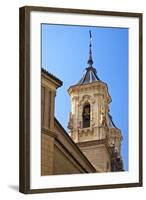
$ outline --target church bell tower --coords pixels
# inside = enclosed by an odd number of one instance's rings
[[[71,98],[71,109],[68,126],[70,130],[71,137],[95,168],[96,168],[97,172],[120,171],[123,171],[123,165],[121,155],[121,144],[122,138],[121,131],[115,125],[109,112],[109,105],[111,101],[111,97],[108,91],[107,84],[100,80],[97,74],[97,70],[93,67],[92,48],[91,38],[92,39],[91,31],[89,31],[90,36],[89,51],[89,56],[87,64],[88,64],[82,77],[78,83],[69,87],[68,92]]]

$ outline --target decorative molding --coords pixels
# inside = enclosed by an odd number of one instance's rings
[[[42,128],[41,131],[42,134],[45,134],[52,137],[57,138],[57,133],[48,129],[44,128]]]

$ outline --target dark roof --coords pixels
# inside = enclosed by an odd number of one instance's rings
[[[85,72],[82,77],[78,83],[78,85],[82,84],[91,83],[96,81],[100,81],[99,77],[97,75],[96,69],[94,67],[90,66],[91,67],[87,67]]]
[[[108,127],[111,128],[117,128],[113,121],[112,117],[109,113],[107,114],[108,120]]]
[[[63,84],[63,82],[55,76],[46,70],[47,69],[41,68],[41,70],[42,72],[56,81],[61,85]]]

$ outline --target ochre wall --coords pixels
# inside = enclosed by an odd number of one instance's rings
[[[53,165],[54,149],[54,138],[46,134],[42,133],[41,136],[41,175],[49,175],[53,174]]]
[[[80,146],[80,148],[84,154],[96,169],[99,172],[106,172],[111,170],[110,165],[111,159],[110,161],[109,151],[108,153],[107,148],[104,143],[102,144],[90,145],[84,146]]]
[[[61,149],[59,149],[55,144],[54,153],[54,161],[53,174],[73,174],[80,173],[81,171],[76,165],[73,161],[71,163],[71,158],[67,158],[69,157],[63,153]]]
[[[51,76],[45,72],[46,73],[42,73],[42,80],[41,87],[42,85],[41,112],[42,119],[41,122],[41,175],[66,174],[82,173],[95,172],[95,169],[83,154],[74,143],[71,138],[67,135],[66,131],[58,124],[60,123],[55,123],[54,119],[54,114],[55,100],[56,90],[59,84],[56,79],[52,78],[52,74]]]

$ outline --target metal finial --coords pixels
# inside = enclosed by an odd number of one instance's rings
[[[92,45],[91,42],[92,38],[92,34],[90,29],[89,31],[90,42],[89,47],[89,57],[88,61],[89,67],[92,67],[93,62],[92,55],[92,48],[91,50]]]

